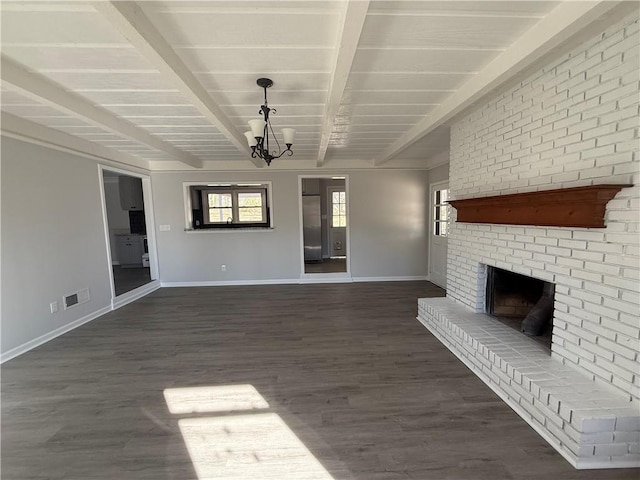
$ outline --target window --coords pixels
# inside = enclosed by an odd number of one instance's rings
[[[448,197],[448,189],[434,191],[434,217],[433,234],[436,236],[447,237],[448,235],[449,210]]]
[[[215,228],[241,228],[254,227],[269,228],[271,223],[269,212],[268,197],[268,184],[239,184],[211,185],[193,185],[189,187],[192,206],[192,228],[196,229]]]
[[[347,223],[346,216],[346,191],[333,191],[331,199],[332,205],[332,227],[346,227]]]

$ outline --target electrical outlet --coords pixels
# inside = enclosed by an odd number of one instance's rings
[[[222,264],[224,265],[221,265],[221,270],[222,272],[226,272],[226,265]]]
[[[50,310],[52,314],[58,312],[58,302],[56,301],[50,303]]]

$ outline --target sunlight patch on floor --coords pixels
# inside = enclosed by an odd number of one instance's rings
[[[333,477],[329,474],[276,413],[257,413],[256,414],[213,418],[183,419],[179,421],[180,429],[200,480],[244,480],[248,479],[275,480],[291,479],[302,480],[332,480]]]
[[[227,385],[223,386],[214,386],[175,388],[164,389],[164,397],[169,409],[170,413],[175,414],[240,411],[269,408],[269,404],[265,400],[252,385]]]
[[[269,408],[269,404],[252,385],[225,385],[219,386],[174,388],[165,389],[164,395],[170,412],[177,415],[194,415],[205,413],[210,415],[179,419],[178,424],[199,480],[334,480],[309,450],[277,414],[263,411]]]

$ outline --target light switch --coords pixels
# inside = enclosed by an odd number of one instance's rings
[[[159,228],[160,231],[170,231],[170,225],[160,225]]]

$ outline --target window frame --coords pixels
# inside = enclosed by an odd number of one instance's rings
[[[448,238],[449,234],[450,220],[449,187],[445,188],[433,189],[433,204],[432,235],[437,237]],[[445,199],[440,198],[440,202],[437,202],[436,198],[440,192],[445,192]],[[445,229],[441,228],[444,223]],[[443,197],[441,193],[439,197]]]
[[[232,225],[254,226],[267,226],[268,222],[267,211],[267,187],[253,187],[235,186],[225,187],[210,187],[200,190],[203,214],[203,223],[208,226],[203,228],[213,228],[209,226]],[[211,209],[208,205],[208,197],[210,194],[231,195],[231,206],[222,208],[231,208],[231,221],[219,222],[212,222],[206,212]],[[240,207],[239,202],[239,195],[243,193],[257,193],[261,195],[261,210],[263,221],[257,222],[253,221],[242,221],[240,218],[240,210],[247,207]]]
[[[331,190],[329,200],[331,211],[330,209],[331,215],[330,228],[346,228],[348,220],[347,217],[347,209],[346,192],[346,188],[343,190],[337,189]],[[337,193],[338,194],[343,194],[344,202],[340,202],[336,203],[333,202],[333,195]],[[339,206],[344,204],[344,214],[339,213],[336,215],[333,210],[335,205]],[[344,225],[335,225],[335,218],[344,218]]]
[[[271,207],[272,201],[271,193],[272,187],[271,182],[241,181],[237,182],[212,183],[196,182],[183,182],[185,197],[185,231],[230,230],[244,229],[249,230],[266,230],[273,229],[273,220]],[[213,222],[209,221],[208,195],[212,193],[231,194],[231,201],[232,216],[230,222]],[[238,200],[241,193],[260,193],[262,200],[262,216],[265,221],[257,222],[238,221],[241,208]]]

